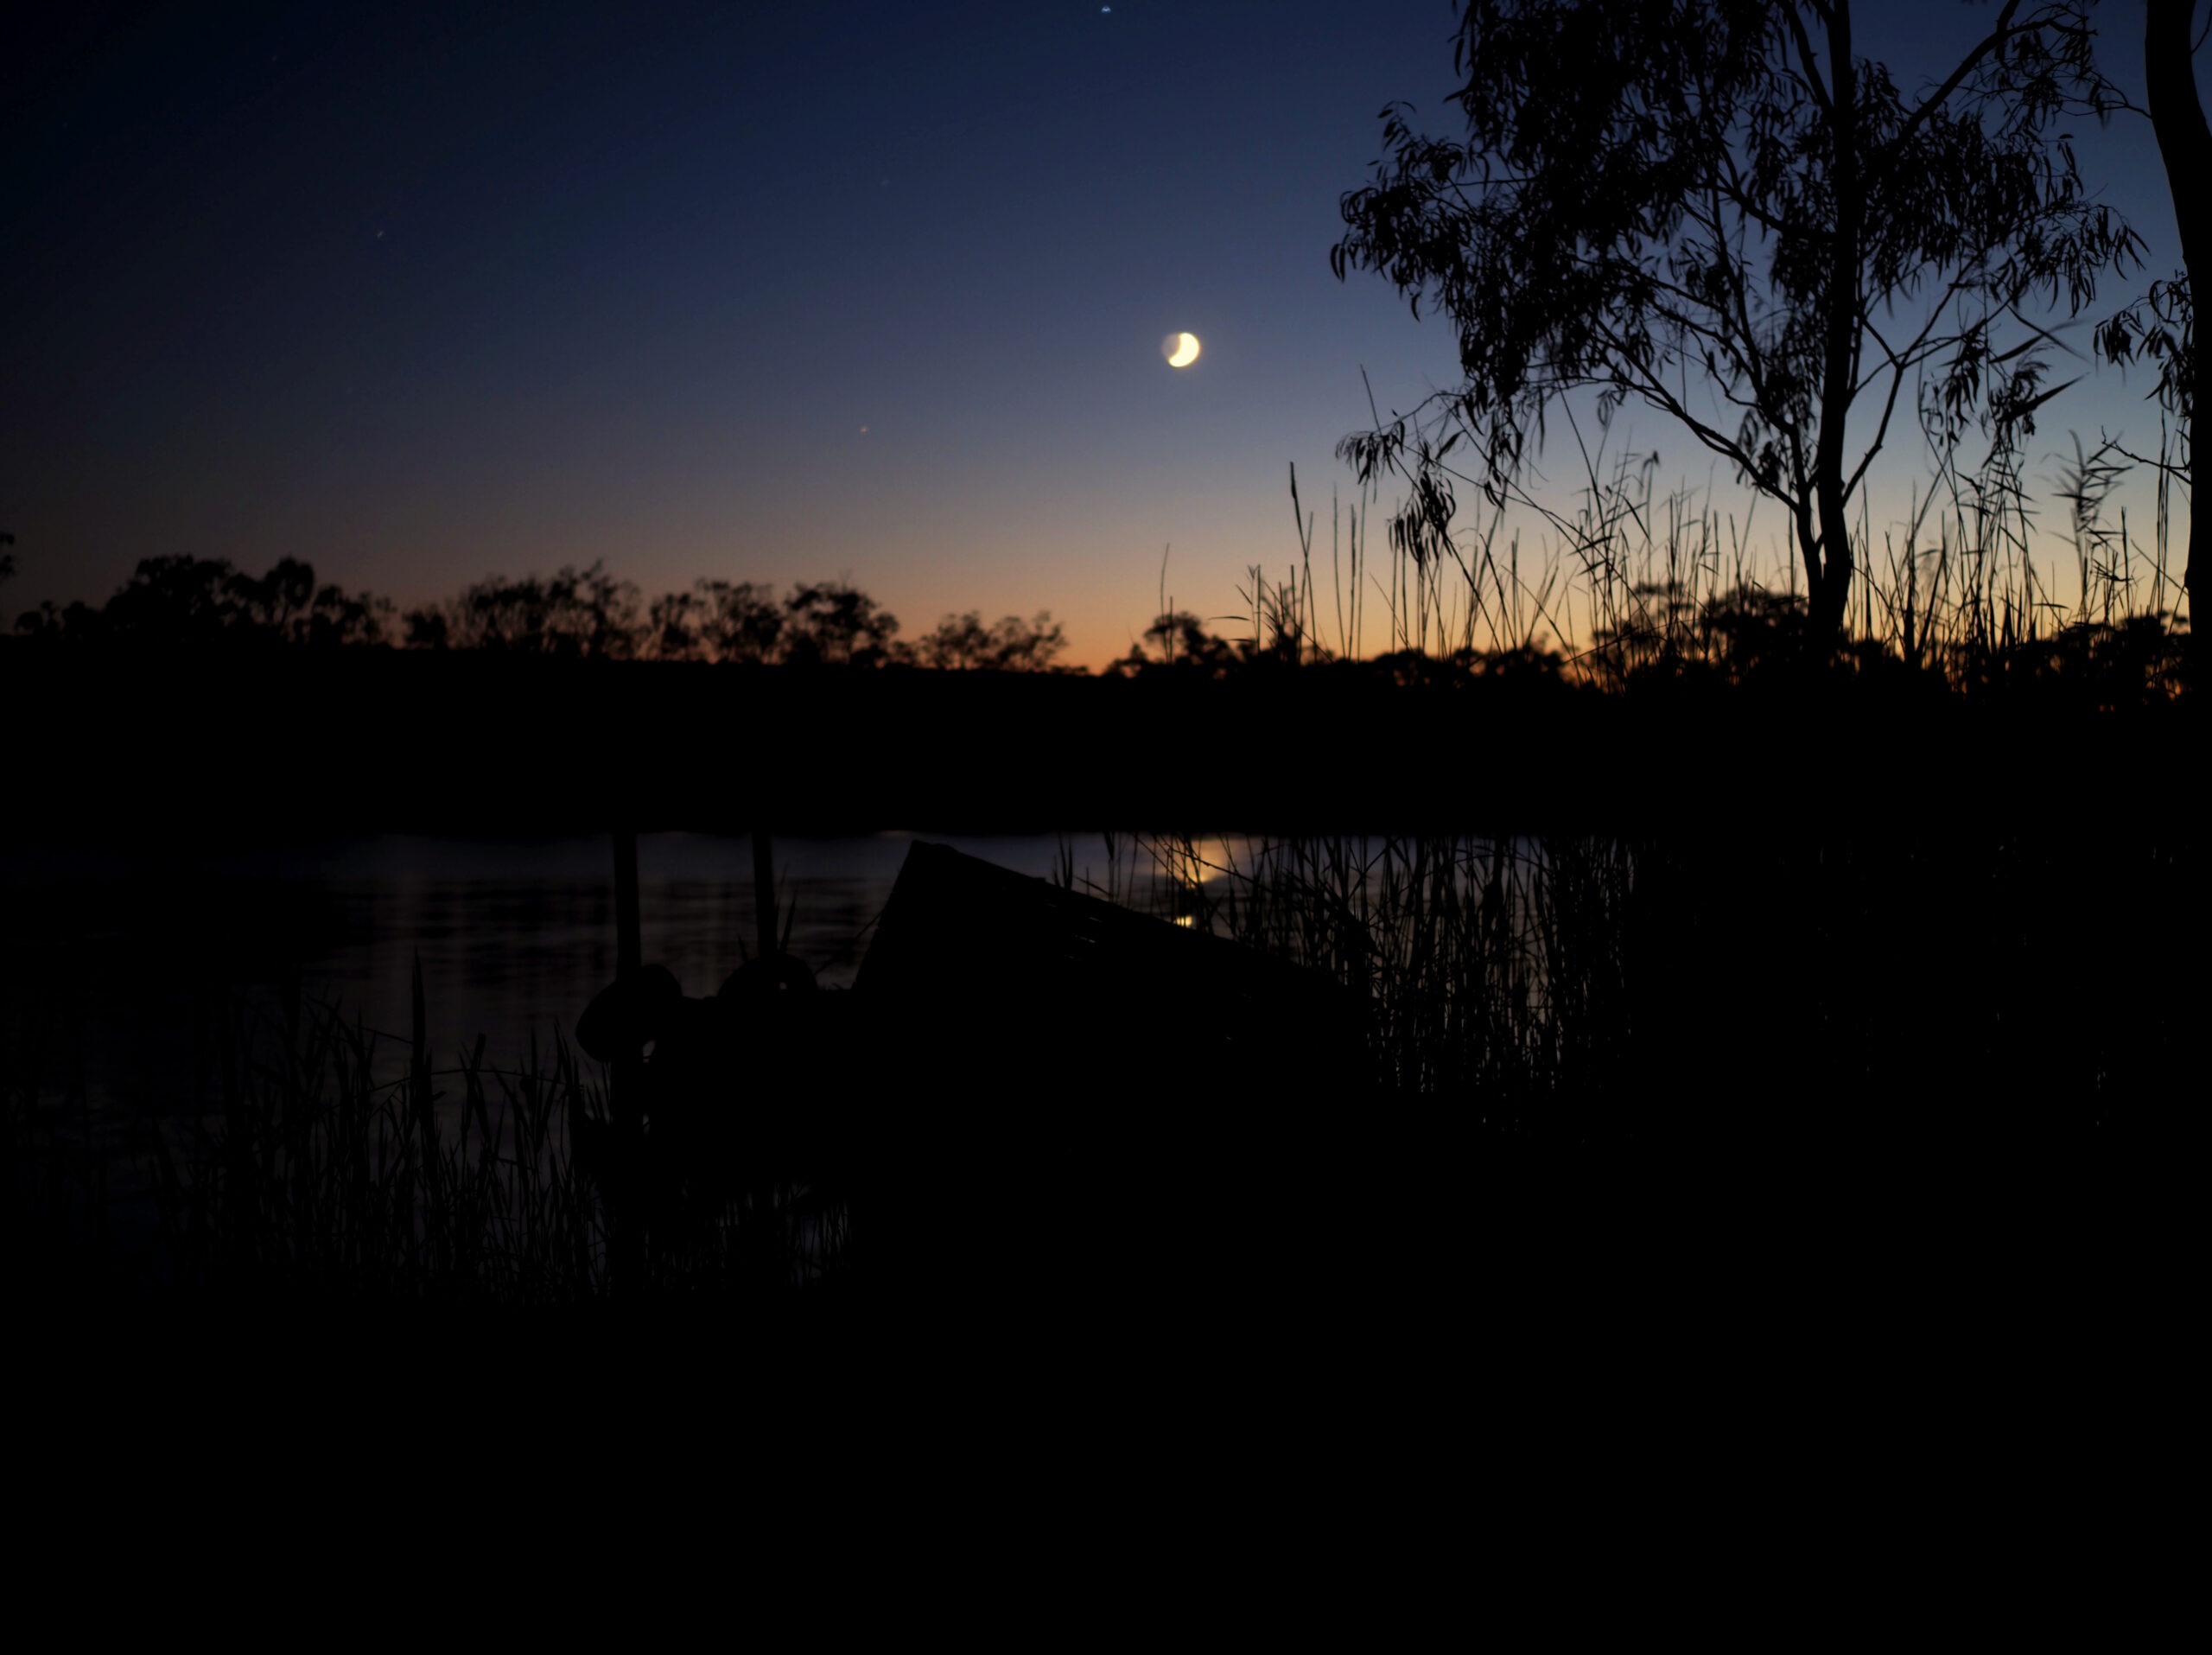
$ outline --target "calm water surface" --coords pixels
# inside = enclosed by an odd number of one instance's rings
[[[615,970],[611,843],[606,836],[522,841],[391,836],[185,856],[56,846],[0,848],[0,1023],[16,1063],[73,1069],[96,1098],[165,1085],[205,1060],[211,1021],[243,1004],[274,1008],[288,984],[388,1035],[407,1033],[412,963],[421,960],[432,1041],[442,1063],[480,1035],[495,1065],[547,1052]],[[690,996],[710,996],[751,951],[757,933],[749,837],[660,833],[639,839],[641,919],[645,958],[668,965]],[[794,952],[832,990],[850,985],[913,835],[777,839],[778,901]],[[1151,887],[1152,859],[1125,836],[1073,835],[933,839],[1027,875],[1052,877],[1065,867],[1093,888],[1141,894]]]

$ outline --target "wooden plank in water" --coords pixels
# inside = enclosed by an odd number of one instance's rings
[[[1145,1090],[1166,1084],[1177,1092],[1357,1088],[1363,1069],[1356,1008],[1334,980],[1244,947],[928,843],[912,845],[856,981],[855,992],[895,1018],[906,1015],[943,1034],[993,1035],[1030,1057],[1055,1057],[1058,1083],[1082,1091]]]
[[[1198,1281],[1308,1283],[1325,1275],[1347,1150],[1372,1099],[1357,1005],[1331,977],[925,842],[912,846],[850,996],[874,1047],[881,1225],[896,1269],[1020,1302],[1100,1303],[1130,1293],[1158,1303]]]

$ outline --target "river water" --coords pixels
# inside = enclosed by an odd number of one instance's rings
[[[41,1086],[78,1085],[95,1099],[162,1107],[158,1096],[205,1064],[213,1023],[247,1005],[273,1011],[289,992],[324,1004],[385,1037],[409,1031],[411,972],[420,960],[432,1047],[442,1065],[480,1038],[495,1066],[545,1056],[616,968],[611,840],[605,836],[525,840],[388,836],[191,854],[55,845],[0,847],[0,1038],[14,1075],[35,1068]],[[709,996],[753,947],[757,932],[749,837],[671,833],[641,835],[639,852],[643,957],[671,968],[688,995]],[[857,837],[776,840],[778,907],[793,952],[831,990],[850,986],[913,835],[892,832]],[[1160,891],[1155,860],[1128,836],[1068,835],[932,839],[1030,875],[1074,878],[1081,887],[1145,906]]]

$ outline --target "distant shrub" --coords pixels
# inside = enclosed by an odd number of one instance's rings
[[[912,651],[897,640],[900,621],[868,595],[842,580],[801,584],[779,602],[770,584],[700,579],[689,592],[666,594],[651,605],[639,652],[656,659],[807,665],[875,666],[911,661]]]
[[[771,585],[701,578],[691,591],[667,594],[653,601],[648,621],[646,653],[660,659],[766,663],[779,659],[786,618]]]
[[[1193,676],[1224,677],[1241,662],[1238,650],[1230,640],[1205,630],[1203,619],[1192,612],[1177,610],[1158,615],[1128,655],[1110,664],[1106,670],[1111,675],[1129,676],[1164,669]]]
[[[1067,647],[1064,628],[1045,610],[1027,622],[1011,614],[986,627],[980,611],[972,610],[962,615],[944,616],[937,628],[921,641],[917,656],[923,665],[946,670],[987,670],[1006,672],[1045,672],[1055,670],[1055,662]]]
[[[413,647],[467,649],[572,658],[629,659],[638,653],[642,635],[638,589],[632,582],[613,579],[597,561],[582,570],[565,565],[550,576],[531,576],[514,581],[496,574],[478,582],[443,604],[410,612],[407,617],[407,643]]]

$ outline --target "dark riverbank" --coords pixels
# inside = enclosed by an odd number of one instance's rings
[[[10,723],[11,837],[285,836],[389,831],[543,834],[628,824],[639,828],[834,832],[897,826],[944,831],[1041,831],[1087,824],[1311,832],[1430,827],[1645,833],[1702,822],[1927,823],[1943,818],[2092,825],[2121,817],[2131,832],[2167,833],[2185,824],[2174,761],[2196,743],[2194,711],[2183,704],[2106,713],[2057,692],[1986,699],[1845,680],[1738,688],[1662,685],[1609,696],[1544,675],[1405,685],[1364,669],[1252,672],[1224,679],[772,668],[367,650],[157,652],[0,648],[0,701]]]

